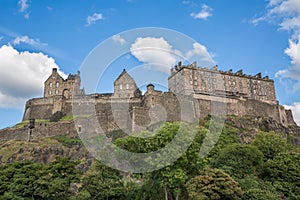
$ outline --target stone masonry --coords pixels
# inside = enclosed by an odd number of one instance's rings
[[[27,100],[23,120],[27,120],[31,118],[40,119],[50,119],[53,114],[59,111],[66,115],[88,116],[89,120],[92,117],[96,118],[101,127],[104,132],[108,132],[121,129],[125,131],[137,131],[156,127],[166,121],[190,121],[182,116],[187,116],[194,120],[203,118],[210,114],[214,114],[211,110],[226,107],[224,115],[253,116],[270,117],[276,121],[284,125],[295,125],[291,111],[286,109],[277,102],[275,93],[274,82],[267,77],[262,77],[260,73],[254,76],[245,75],[242,70],[235,72],[218,70],[217,65],[211,69],[197,67],[196,63],[189,65],[183,65],[180,61],[172,70],[168,80],[169,86],[169,91],[165,92],[155,90],[155,86],[150,82],[144,95],[141,93],[134,80],[124,69],[118,78],[114,81],[114,92],[107,94],[85,94],[83,89],[80,88],[80,72],[75,75],[70,74],[66,81],[58,74],[55,68],[49,78],[45,81],[44,88],[44,97]],[[182,109],[186,107],[190,109],[192,113],[183,113],[188,109]]]

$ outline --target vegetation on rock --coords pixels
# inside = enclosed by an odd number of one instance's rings
[[[74,148],[77,150],[59,153],[62,156],[71,156],[74,160],[78,157],[72,155],[79,152],[78,148],[82,147],[80,139],[63,136],[57,136],[42,140],[37,143],[31,144],[18,141],[11,141],[1,144],[0,153],[0,160],[4,163],[0,165],[0,199],[126,199],[146,200],[155,199],[175,200],[196,199],[240,199],[244,200],[265,199],[300,199],[300,148],[287,138],[285,133],[280,134],[273,131],[253,129],[250,125],[242,126],[240,118],[238,125],[231,121],[226,123],[218,141],[208,155],[204,157],[199,157],[199,152],[206,136],[210,133],[209,126],[219,126],[207,120],[202,120],[197,124],[188,124],[176,122],[172,123],[166,123],[161,127],[153,132],[143,132],[125,136],[121,131],[110,133],[113,143],[121,148],[132,152],[143,153],[153,152],[164,147],[175,138],[179,128],[184,134],[183,143],[192,139],[191,145],[176,161],[165,167],[148,173],[136,174],[121,172],[106,166],[97,160],[86,166],[86,170],[82,170],[82,162],[69,159],[57,157],[55,161],[45,164],[34,162],[33,155],[37,157],[46,152],[43,148],[50,148],[52,152]],[[170,151],[162,156],[167,156],[177,152]],[[23,161],[13,159],[17,154]],[[127,162],[135,162],[134,157]],[[162,158],[156,157],[157,161]],[[43,159],[35,159],[39,161]]]

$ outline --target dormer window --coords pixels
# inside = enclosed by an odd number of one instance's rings
[[[52,82],[50,82],[49,85],[49,87],[52,87]]]

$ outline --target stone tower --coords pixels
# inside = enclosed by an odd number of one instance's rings
[[[57,71],[57,68],[53,68],[52,73],[49,77],[44,83],[44,96],[45,98],[49,97],[60,96],[66,97],[64,98],[69,99],[74,95],[84,95],[84,90],[80,88],[81,81],[80,77],[80,73],[78,70],[77,74],[70,74],[66,80],[65,80],[61,77]]]

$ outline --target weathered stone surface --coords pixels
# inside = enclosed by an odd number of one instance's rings
[[[226,72],[220,71],[215,66],[213,69],[199,68],[194,64],[186,66],[178,65],[173,69],[169,78],[169,92],[156,91],[153,84],[148,84],[146,93],[142,95],[135,82],[131,76],[124,70],[114,83],[114,93],[110,94],[98,94],[84,95],[84,91],[80,89],[80,72],[76,75],[71,75],[65,80],[61,78],[55,69],[48,79],[45,82],[44,97],[29,100],[26,104],[23,120],[27,120],[31,118],[40,119],[50,119],[55,112],[60,112],[64,115],[73,115],[89,117],[96,116],[101,129],[107,133],[114,130],[134,131],[143,130],[166,121],[180,121],[205,118],[208,114],[214,114],[219,111],[223,115],[233,115],[244,116],[246,115],[268,117],[286,126],[295,125],[291,111],[278,104],[275,93],[274,82],[267,77],[262,78],[260,73],[254,76],[244,75],[241,70],[235,73],[230,70]],[[183,103],[182,96],[188,97],[190,103]],[[55,93],[49,92],[55,89],[59,91]],[[190,113],[185,112],[190,110]]]

